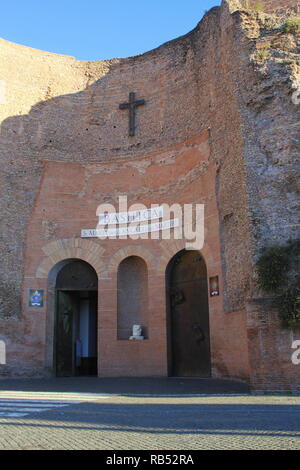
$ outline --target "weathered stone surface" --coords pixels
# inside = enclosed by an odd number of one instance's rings
[[[274,13],[277,15],[283,15],[283,16],[299,14],[300,12],[300,4],[299,0],[263,0],[259,1],[255,0],[250,0],[249,3],[258,9],[268,13]],[[242,0],[242,5],[244,1]],[[244,3],[245,5],[245,0]]]

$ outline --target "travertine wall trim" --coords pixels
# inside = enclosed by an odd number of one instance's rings
[[[37,268],[35,277],[38,279],[43,279],[47,278],[50,271],[54,265],[63,260],[72,258],[84,260],[93,267],[97,273],[99,279],[102,278],[106,278],[106,274],[102,258],[104,252],[104,248],[92,241],[79,238],[72,238],[70,239],[60,239],[52,242],[44,246],[42,249],[46,256]]]

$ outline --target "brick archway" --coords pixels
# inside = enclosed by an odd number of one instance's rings
[[[156,269],[157,265],[155,256],[146,248],[142,246],[138,245],[129,245],[119,250],[113,254],[109,261],[108,268],[108,272],[113,275],[117,273],[118,267],[122,260],[128,257],[133,256],[137,256],[143,259],[146,263],[149,269]]]
[[[73,238],[69,239],[60,239],[45,245],[42,249],[45,254],[45,258],[41,262],[36,271],[36,279],[47,279],[50,271],[59,262],[66,259],[80,259],[90,264],[95,270],[98,276],[98,280],[105,276],[105,270],[102,258],[104,252],[104,248],[92,241],[79,238]]]

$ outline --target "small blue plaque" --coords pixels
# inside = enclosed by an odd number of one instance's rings
[[[43,307],[44,297],[44,290],[34,289],[30,289],[29,292],[29,306],[32,307]]]

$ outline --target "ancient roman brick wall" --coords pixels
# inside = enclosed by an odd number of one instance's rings
[[[245,260],[249,258],[247,246],[248,232],[246,193],[238,190],[244,179],[244,168],[242,156],[242,138],[236,101],[233,93],[230,74],[230,61],[236,51],[229,49],[233,25],[229,22],[221,35],[220,12],[217,7],[209,13],[198,28],[188,35],[141,56],[104,62],[84,63],[71,58],[58,56],[3,42],[1,50],[6,67],[3,72],[3,81],[6,85],[7,102],[3,109],[4,113],[1,131],[2,163],[10,177],[5,179],[4,203],[7,223],[2,254],[5,265],[4,299],[18,297],[9,295],[21,281],[22,252],[26,228],[33,206],[41,176],[42,162],[47,160],[81,162],[134,158],[155,151],[164,149],[171,143],[180,142],[209,128],[214,161],[217,167],[218,194],[222,220],[229,220],[228,227],[224,231],[225,243],[234,243],[235,252],[241,251]],[[232,293],[230,297],[235,305],[241,306],[249,272],[246,261],[242,267],[235,256],[226,265]],[[128,98],[128,90],[136,90],[139,97],[144,97],[148,103],[138,111],[138,132],[134,138],[128,138],[128,112],[120,112],[118,105]],[[55,236],[55,223],[45,220],[45,237]],[[4,315],[13,316],[19,314],[16,306],[2,311]],[[239,222],[234,228],[236,244],[232,237],[232,211]],[[239,198],[229,197],[237,192],[241,193]]]
[[[283,34],[280,27],[286,20],[250,12],[236,13],[232,14],[240,19],[243,35],[241,51],[246,51],[250,59],[249,66],[244,69],[243,81],[237,86],[237,98],[244,128],[245,156],[249,210],[249,218],[252,228],[254,261],[258,258],[261,249],[276,243],[283,244],[290,238],[299,238],[299,227],[297,219],[298,195],[298,172],[297,163],[299,152],[299,121],[300,113],[297,89],[299,90],[299,50],[297,46],[297,34]],[[247,317],[250,361],[252,370],[256,370],[253,376],[253,382],[257,388],[268,388],[273,383],[273,388],[286,389],[288,383],[294,383],[297,389],[299,378],[297,369],[291,362],[292,341],[299,338],[299,328],[291,329],[283,329],[270,299],[256,288],[255,283],[247,307]],[[272,373],[272,366],[276,372]]]
[[[44,288],[46,271],[37,269],[44,256],[43,248],[56,241],[77,238],[82,221],[75,222],[77,211],[85,211],[91,219],[96,207],[101,201],[115,202],[121,186],[133,200],[141,198],[148,203],[157,196],[157,188],[147,187],[146,193],[141,192],[135,173],[141,175],[148,170],[148,163],[153,155],[159,155],[164,163],[189,142],[207,133],[210,151],[206,156],[210,174],[198,176],[200,192],[198,198],[213,197],[218,221],[206,233],[208,246],[213,244],[216,258],[209,270],[213,276],[217,266],[222,282],[222,294],[219,306],[209,306],[216,316],[212,318],[213,356],[214,375],[252,379],[253,386],[264,388],[289,387],[296,383],[295,372],[288,361],[290,337],[288,332],[282,332],[276,322],[261,322],[251,299],[259,297],[254,281],[253,265],[260,247],[275,240],[280,241],[295,235],[295,214],[292,207],[286,212],[287,184],[289,188],[288,199],[293,206],[295,200],[293,158],[296,151],[296,108],[291,101],[292,75],[285,63],[260,63],[254,60],[256,48],[265,40],[259,35],[262,28],[255,15],[233,9],[231,3],[223,2],[222,8],[213,8],[191,33],[140,56],[99,62],[80,62],[73,58],[38,51],[4,41],[0,42],[1,82],[1,135],[0,139],[2,196],[1,209],[5,219],[0,248],[2,264],[1,268],[0,339],[2,334],[14,356],[14,371],[23,361],[24,369],[40,374],[44,366],[44,335],[47,321],[45,310],[39,323],[26,306],[26,292],[33,281]],[[136,137],[128,137],[128,112],[119,110],[119,104],[127,100],[129,91],[134,91],[147,102],[138,112]],[[162,340],[153,364],[147,363],[148,374],[154,374],[155,367],[163,374],[166,369],[164,361],[158,366],[166,345]],[[182,194],[176,191],[185,180],[178,169],[173,174],[172,194]],[[266,367],[277,367],[279,379],[265,381]],[[96,177],[99,164],[105,165],[105,176],[100,187]],[[136,352],[127,351],[126,370],[131,371]],[[59,187],[56,194],[48,192],[46,181],[55,182],[56,174]],[[272,358],[266,352],[275,342],[277,351]],[[111,299],[111,284],[104,276],[103,281]],[[105,255],[104,266],[114,254],[110,252]],[[262,362],[261,370],[257,374],[257,357]],[[115,355],[120,354],[120,344],[115,344]],[[163,302],[164,291],[160,290],[159,303]],[[105,370],[109,369],[108,356],[105,360]],[[259,339],[263,333],[264,347]],[[284,132],[288,123],[289,133]],[[151,275],[154,286],[156,277]],[[280,355],[284,349],[284,360]]]

